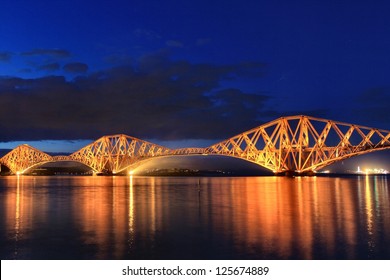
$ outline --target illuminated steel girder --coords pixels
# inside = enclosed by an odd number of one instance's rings
[[[301,173],[312,172],[338,161],[357,155],[390,148],[390,131],[372,128],[306,116],[291,116],[289,117],[283,117],[245,132],[226,140],[211,146],[205,149],[205,153],[223,155],[235,157],[247,160],[262,166],[276,173],[291,172]]]
[[[190,148],[182,148],[176,149],[171,151],[171,155],[195,155],[204,154],[206,149],[207,148],[199,148],[194,147]]]
[[[85,164],[98,173],[118,173],[142,161],[156,157],[176,155],[208,154],[230,156],[246,160],[257,164],[277,173],[291,172],[298,173],[312,172],[338,161],[357,155],[390,148],[390,131],[372,128],[306,116],[292,116],[280,118],[235,136],[206,148],[191,148],[171,149],[122,134],[102,137],[94,142],[68,156],[51,156],[28,145],[20,145],[0,159],[0,163],[9,167],[14,174],[21,174],[32,167],[52,161],[75,161]]]

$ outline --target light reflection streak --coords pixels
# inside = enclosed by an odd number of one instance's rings
[[[320,212],[319,205],[319,201],[317,185],[313,185],[315,186],[312,186],[312,189],[313,205],[314,210],[313,208],[315,222],[318,223],[319,219],[319,210]]]
[[[372,189],[370,185],[370,179],[368,175],[366,175],[365,198],[365,205],[367,223],[367,231],[368,237],[367,235],[368,256],[370,259],[373,255],[375,250],[376,245],[374,233],[374,228],[375,224],[374,217],[374,210],[372,204],[376,202],[373,199]],[[377,181],[377,176],[375,176],[374,179],[374,188],[376,187]]]
[[[365,177],[365,202],[366,206],[365,208],[367,217],[367,231],[369,236],[372,236],[373,234],[373,217],[372,200],[372,195],[371,191],[370,184],[369,176],[367,174]]]
[[[133,175],[129,175],[129,187],[128,206],[128,247],[131,251],[131,249],[134,245],[135,236],[134,223],[134,194],[133,179]]]
[[[379,182],[377,182],[383,178],[381,177],[375,176],[374,187],[373,191],[374,193],[373,195],[375,199],[373,200],[375,211],[375,215],[378,211],[378,207],[379,205],[378,203],[379,199],[378,194],[378,190]]]
[[[15,245],[14,256],[16,260],[17,258],[19,249],[18,248],[18,243],[20,238],[21,218],[21,200],[20,179],[21,181],[20,176],[17,176],[16,198],[15,217],[15,225],[14,229],[15,239]]]
[[[298,200],[299,214],[299,218],[302,219],[303,219],[304,215],[304,200],[303,202],[304,196],[303,198],[302,182],[301,177],[298,177]]]
[[[152,177],[151,180],[151,213],[152,227],[151,231],[153,241],[154,240],[156,231],[156,190],[155,181],[155,177]]]
[[[382,198],[386,201],[390,201],[389,196],[387,191],[386,193],[386,187],[384,186],[388,186],[387,176],[385,176],[384,179],[384,183],[381,189],[381,191],[379,195],[378,193],[378,198],[380,195],[380,197],[384,196],[384,198]]]

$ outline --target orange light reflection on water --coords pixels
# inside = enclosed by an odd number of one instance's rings
[[[1,177],[6,188],[4,195],[4,224],[14,240],[13,258],[19,258],[21,253],[28,255],[33,253],[31,248],[20,248],[21,242],[52,225],[54,220],[61,226],[61,219],[70,219],[69,224],[77,230],[82,246],[89,248],[97,259],[146,258],[161,258],[161,254],[152,250],[159,248],[180,256],[180,246],[188,246],[182,250],[193,250],[199,256],[207,255],[207,248],[202,247],[203,242],[210,242],[207,246],[214,250],[222,250],[221,255],[231,254],[244,255],[248,258],[310,259],[320,256],[334,256],[338,254],[340,243],[348,249],[343,251],[342,258],[355,258],[359,237],[367,235],[368,254],[374,255],[379,246],[378,226],[385,232],[390,232],[390,219],[385,219],[389,206],[389,193],[386,177],[359,177],[353,180],[348,178],[306,177],[291,178],[281,177],[184,178],[142,177],[102,177],[98,176],[57,178],[41,177],[16,177]],[[62,186],[62,191],[54,191],[58,186]],[[71,188],[63,187],[65,181]]]

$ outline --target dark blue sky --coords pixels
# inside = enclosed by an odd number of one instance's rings
[[[386,129],[390,129],[390,70],[390,3],[386,1],[169,1],[72,1],[27,1],[16,0],[3,2],[0,12],[0,148],[15,146],[16,141],[29,142],[44,150],[72,151],[103,135],[122,133],[169,146],[205,146],[284,115],[304,114]]]

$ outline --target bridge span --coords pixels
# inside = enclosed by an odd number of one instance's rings
[[[102,137],[92,143],[69,155],[57,156],[52,156],[26,144],[18,146],[0,159],[0,164],[7,166],[15,174],[22,174],[32,168],[49,162],[62,161],[72,161],[79,162],[91,168],[94,172],[101,173],[114,174],[130,169],[148,159],[165,156],[194,155],[220,155],[238,158],[255,163],[278,174],[289,173],[304,174],[316,171],[335,162],[358,155],[390,148],[390,131],[301,115],[295,116],[282,117],[247,131],[205,148],[190,148],[172,149],[129,136],[121,134]]]

